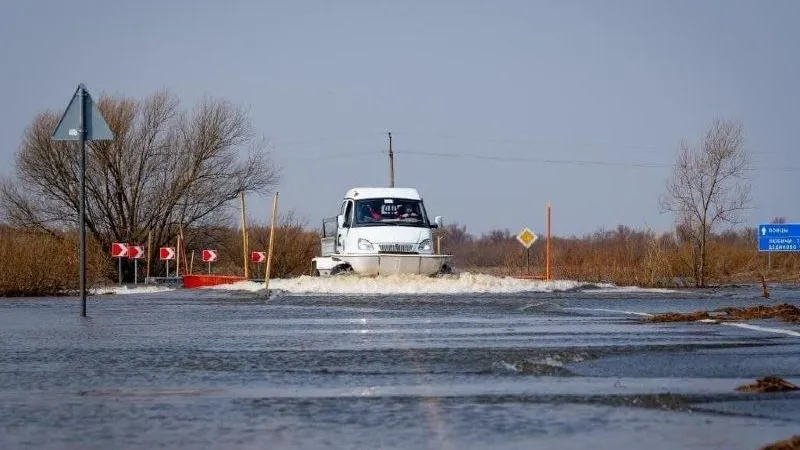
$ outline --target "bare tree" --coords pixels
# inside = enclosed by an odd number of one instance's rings
[[[674,212],[683,236],[692,244],[694,250],[693,265],[696,286],[705,286],[708,269],[709,237],[717,225],[724,223],[732,226],[742,222],[742,214],[748,207],[751,197],[751,187],[745,175],[751,165],[749,155],[744,148],[742,124],[716,119],[696,148],[684,141],[681,145],[676,166],[666,185],[666,193],[660,198],[661,212]]]
[[[268,160],[264,142],[256,140],[246,112],[226,101],[206,99],[191,111],[180,111],[177,98],[165,92],[159,92],[141,101],[124,98],[102,97],[97,104],[115,136],[113,141],[87,142],[87,229],[104,247],[113,242],[145,242],[149,230],[153,230],[155,247],[171,242],[181,225],[185,227],[217,224],[228,215],[228,205],[241,192],[265,192],[278,182],[278,171]],[[16,180],[7,179],[0,183],[0,207],[10,224],[52,232],[77,226],[79,203],[79,154],[74,142],[50,140],[60,114],[50,111],[39,115],[28,128],[16,156]]]
[[[783,224],[787,223],[787,218],[783,216],[777,216],[772,219],[771,223],[779,224]]]

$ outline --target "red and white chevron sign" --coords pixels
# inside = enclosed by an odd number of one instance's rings
[[[213,250],[205,249],[203,250],[202,251],[202,261],[205,262],[215,262],[218,258],[218,256],[216,250]]]
[[[111,250],[111,257],[127,257],[129,249],[127,243],[118,243],[114,242],[116,243],[112,243]]]
[[[130,246],[128,250],[128,258],[133,259],[140,259],[144,257],[144,250],[142,246]]]
[[[257,263],[261,263],[265,262],[267,257],[266,252],[260,251],[255,251],[251,252],[251,258],[252,262]]]
[[[159,249],[159,254],[160,260],[174,260],[175,258],[175,248],[173,247],[163,247]]]

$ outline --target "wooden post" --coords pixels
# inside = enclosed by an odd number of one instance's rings
[[[248,246],[248,239],[246,227],[245,199],[244,195],[244,191],[240,191],[241,209],[241,224],[242,228],[243,250],[243,255],[244,275],[245,279],[249,279]]]
[[[189,273],[187,262],[188,259],[186,255],[185,246],[185,239],[182,224],[179,229],[181,246],[177,249],[181,256],[181,260],[183,261],[184,271],[185,274]]]
[[[195,254],[194,250],[192,250],[191,255],[191,260],[189,268],[189,274],[193,274],[193,270],[194,252]]]
[[[270,230],[269,245],[267,257],[264,286],[266,296],[269,296],[269,289],[268,289],[271,267],[274,244],[274,239],[275,223],[278,207],[278,192],[276,192],[274,196]]]
[[[177,238],[176,253],[176,269],[175,276],[176,278],[180,276],[180,266],[181,256],[180,252],[181,242],[181,236],[179,231],[179,234]]]
[[[150,274],[150,268],[152,253],[152,230],[148,230],[147,258],[146,281],[147,282],[149,282]]]

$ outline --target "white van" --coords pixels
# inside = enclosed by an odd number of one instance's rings
[[[448,265],[450,255],[436,255],[432,230],[443,226],[440,215],[430,221],[422,199],[415,188],[354,188],[347,192],[341,206],[339,215],[323,220],[323,231],[321,241],[321,256],[313,259],[314,274],[325,276],[348,272],[369,276],[399,274],[434,275],[451,271]]]

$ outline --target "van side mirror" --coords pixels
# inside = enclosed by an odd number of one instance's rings
[[[441,228],[443,227],[442,216],[435,216],[434,219],[434,224],[430,227],[433,228]]]
[[[343,228],[344,226],[344,215],[340,214],[337,217],[337,224],[339,228]]]

